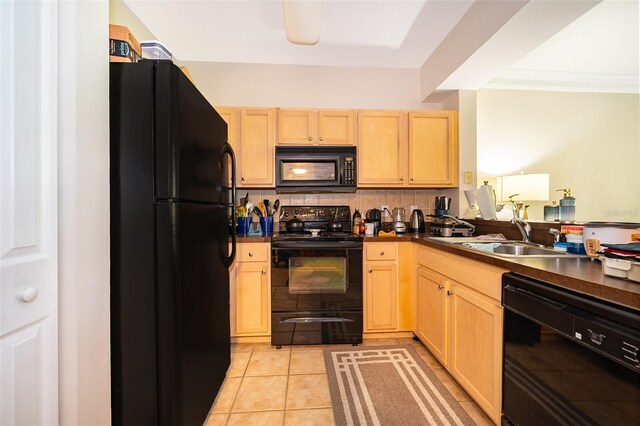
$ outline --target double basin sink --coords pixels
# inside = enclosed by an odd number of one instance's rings
[[[503,257],[513,258],[532,257],[584,257],[582,256],[564,252],[560,252],[553,249],[541,246],[537,244],[523,241],[515,241],[511,240],[505,241],[496,241],[484,240],[468,237],[431,237],[432,240],[458,245],[482,253],[487,253]]]

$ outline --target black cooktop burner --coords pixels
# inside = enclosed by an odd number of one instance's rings
[[[347,232],[336,232],[322,231],[317,233],[311,233],[309,230],[304,232],[296,232],[274,234],[272,237],[272,241],[311,241],[315,240],[320,241],[362,241],[363,237]]]

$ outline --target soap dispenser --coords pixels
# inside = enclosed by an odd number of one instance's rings
[[[560,199],[559,204],[559,216],[560,222],[574,222],[575,218],[576,198],[572,197],[571,188],[566,188],[562,189],[558,189],[555,191],[564,191],[564,197]]]

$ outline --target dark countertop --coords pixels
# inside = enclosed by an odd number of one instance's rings
[[[412,242],[485,263],[498,267],[555,285],[589,295],[597,298],[640,310],[640,283],[604,275],[600,261],[583,258],[507,258],[487,253],[482,253],[460,245],[441,242],[429,239],[426,234],[404,234],[394,237],[364,236],[364,242]],[[270,242],[270,237],[261,237],[238,237],[238,242]]]
[[[262,242],[269,243],[271,242],[271,236],[237,236],[237,242],[240,243],[258,243]]]

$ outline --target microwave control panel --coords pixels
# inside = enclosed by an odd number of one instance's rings
[[[345,156],[347,157],[343,157],[343,162],[342,166],[343,172],[343,184],[348,185],[356,185],[355,161],[355,157],[349,156]]]

